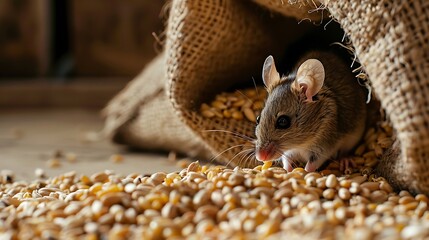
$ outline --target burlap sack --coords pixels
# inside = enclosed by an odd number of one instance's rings
[[[242,149],[243,140],[231,134],[219,132],[208,132],[204,130],[223,130],[253,136],[254,124],[229,120],[218,120],[206,119],[199,115],[198,108],[201,103],[207,101],[217,93],[234,87],[244,87],[255,76],[260,76],[261,65],[268,54],[280,54],[290,41],[299,37],[300,33],[308,30],[301,26],[297,27],[296,21],[288,22],[277,14],[292,17],[298,20],[309,19],[320,21],[322,17],[332,16],[339,23],[351,40],[357,57],[370,80],[374,91],[397,133],[397,148],[392,150],[399,157],[384,158],[380,173],[391,181],[397,187],[429,193],[429,162],[425,161],[429,153],[429,117],[427,112],[429,87],[429,5],[424,0],[414,1],[388,1],[370,0],[328,1],[316,4],[311,1],[291,1],[259,0],[253,1],[178,0],[172,2],[167,32],[166,50],[166,65],[167,93],[175,112],[181,123],[184,123],[195,138],[191,138],[203,149],[208,150],[211,156],[217,156],[218,161],[226,163],[231,159],[233,164],[243,163],[240,157],[235,157]],[[269,9],[276,14],[268,14],[264,9]],[[254,1],[261,6],[256,7]]]
[[[175,116],[174,110],[165,93],[165,85],[166,81],[165,70],[165,54],[160,54],[146,67],[144,71],[131,82],[113,99],[103,111],[106,118],[104,130],[104,134],[111,137],[116,142],[143,149],[160,150],[171,150],[183,153],[192,156],[198,156],[206,158],[211,157],[210,152],[203,148],[203,146],[197,139],[192,131]]]

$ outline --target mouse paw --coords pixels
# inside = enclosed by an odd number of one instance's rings
[[[353,160],[353,158],[351,157],[342,157],[344,158],[339,159],[340,167],[340,171],[344,172],[346,174],[351,174],[353,170],[353,168],[356,168],[357,166]]]
[[[292,160],[285,157],[282,157],[282,160],[283,168],[289,172],[290,172],[294,169],[292,165],[293,161]]]

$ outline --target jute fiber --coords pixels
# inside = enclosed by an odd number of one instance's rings
[[[263,61],[268,54],[279,55],[290,42],[300,37],[301,33],[308,30],[305,26],[296,24],[298,20],[310,19],[316,22],[328,16],[339,22],[341,26],[350,39],[356,55],[368,77],[375,93],[392,124],[396,132],[397,142],[388,156],[384,158],[379,168],[379,172],[399,188],[407,188],[413,191],[429,193],[429,101],[429,5],[426,0],[409,1],[373,0],[326,1],[321,3],[316,1],[236,0],[232,1],[206,0],[173,0],[169,17],[165,49],[166,57],[165,72],[167,99],[173,113],[169,113],[170,121],[184,127],[182,139],[193,141],[206,153],[220,162],[227,163],[232,159],[231,165],[243,164],[241,156],[235,157],[243,148],[244,140],[227,131],[253,137],[255,124],[243,121],[208,119],[202,117],[197,111],[201,103],[209,101],[218,93],[236,87],[251,86],[252,77],[259,78]],[[133,106],[126,109],[133,109],[132,121],[143,125],[144,121],[136,120],[147,114],[144,107]],[[141,87],[134,92],[140,96],[144,95],[144,87],[136,83],[134,87]],[[134,136],[144,136],[143,126]],[[140,79],[150,85],[158,82]],[[163,125],[159,131],[161,135],[167,125]],[[215,132],[207,130],[223,130],[227,132]],[[278,15],[289,16],[289,20]],[[136,137],[132,141],[140,139]]]
[[[206,158],[210,157],[210,153],[202,147],[202,145],[196,138],[186,125],[181,122],[175,115],[174,110],[165,93],[165,85],[166,81],[165,70],[165,54],[160,54],[146,67],[144,71],[131,82],[108,104],[103,113],[106,117],[106,121],[104,133],[113,138],[115,142],[120,143],[139,148],[157,150],[171,150],[187,154],[191,156],[198,156]]]
[[[331,13],[339,22],[352,41],[357,55],[371,81],[373,89],[392,123],[397,135],[397,143],[392,152],[396,153],[385,159],[379,166],[379,172],[390,180],[396,187],[407,188],[412,191],[429,193],[429,54],[429,4],[426,0],[414,1],[375,1],[330,1],[327,5]]]

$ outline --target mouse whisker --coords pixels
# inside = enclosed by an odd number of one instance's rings
[[[256,160],[255,153],[255,152],[252,148],[252,152],[251,150],[249,155],[248,153],[249,156],[245,159],[245,163],[246,165],[244,166],[251,166],[252,164],[250,163],[254,163],[253,165],[259,165],[260,163],[260,162]]]
[[[226,152],[235,148],[239,147],[243,147],[246,145],[244,144],[238,144],[236,145],[235,145],[226,149],[210,159],[209,162],[210,163],[212,163],[214,161],[220,156]]]
[[[293,159],[288,158],[281,150],[276,150],[276,154],[277,153],[281,155],[281,157],[287,158],[289,163],[292,167],[293,168],[299,167],[300,166],[299,163],[298,163]],[[283,167],[285,167],[284,165]]]
[[[252,165],[252,162],[254,159],[252,155],[249,155],[248,158],[245,159],[245,163],[244,167],[251,167],[256,165],[257,167],[257,165],[261,165],[261,162],[254,162]]]
[[[303,133],[299,134],[301,133],[294,133],[294,138],[297,139],[304,138],[308,138],[308,136],[314,134],[318,134],[315,132],[310,132],[306,133],[305,134]],[[280,138],[281,139],[285,137],[285,136],[289,134],[287,131],[286,133],[282,134]]]
[[[249,155],[250,156],[253,152],[253,148],[248,148],[250,149],[245,149],[236,154],[234,157],[229,160],[227,166],[237,157],[240,155],[245,154],[244,157],[240,158],[240,159],[237,165],[240,166],[241,166],[241,162],[246,158],[247,160],[249,157],[245,157]]]
[[[256,159],[256,155],[254,149],[253,150],[251,153],[251,157],[252,157],[251,163],[254,163],[252,164],[250,165],[257,165],[261,162]]]
[[[255,139],[250,137],[236,132],[225,130],[202,130],[205,132],[221,132],[230,134],[236,137],[238,137],[242,139],[247,140],[249,142],[255,144],[253,143],[257,140]]]
[[[239,162],[238,160],[237,166],[243,166],[241,165],[243,161],[244,163],[244,159],[248,157],[247,156],[251,153],[243,153],[243,152],[241,153],[245,155],[242,157],[240,157]],[[234,158],[232,158],[229,163],[230,163],[232,162]],[[237,153],[237,155],[235,157],[239,155]]]
[[[255,151],[254,148],[250,148],[242,151],[243,152],[247,152],[240,160],[238,164],[238,166],[246,167],[250,167],[253,165],[258,165],[261,163],[256,159],[255,155]],[[243,165],[241,164],[242,162],[243,164]]]
[[[259,94],[255,79],[253,76],[252,79],[255,89],[256,94],[258,98],[260,97]]]
[[[295,160],[292,160],[291,164],[293,168],[296,168],[301,166],[297,163],[296,162]]]
[[[251,102],[253,103],[253,100],[249,98],[249,97],[239,90],[235,90],[246,98]]]
[[[237,157],[241,155],[245,155],[244,156],[239,158],[239,160],[237,164],[237,166],[241,166],[242,161],[243,163],[244,158],[250,154],[250,151],[246,150],[244,150],[240,152],[235,155],[230,161],[231,162],[233,161],[235,157]]]
[[[286,155],[284,155],[283,151],[279,150],[274,151],[282,157],[286,157]],[[282,158],[278,158],[280,159]],[[280,161],[281,161],[282,160],[280,160]]]
[[[253,150],[252,146],[251,148],[246,148],[246,144],[241,144],[243,145],[239,145],[242,147],[241,151],[240,151],[233,156],[229,161],[229,162],[233,160],[238,156],[246,153],[254,151]],[[236,146],[238,146],[237,144]]]

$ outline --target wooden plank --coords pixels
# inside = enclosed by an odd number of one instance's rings
[[[0,3],[0,76],[18,76],[22,77],[27,76],[41,76],[47,73],[50,61],[49,41],[50,37],[49,18],[49,0],[23,0],[19,1],[13,0],[2,0]]]
[[[58,80],[33,80],[31,79],[19,81],[2,81],[0,84],[0,108],[15,108],[19,107],[32,108],[50,107],[73,108],[101,108],[105,106],[109,100],[123,88],[126,84],[123,78],[115,79],[117,78],[89,79],[80,78],[71,80],[70,82],[62,83]]]
[[[163,24],[160,13],[165,1],[151,1],[131,0],[127,1],[117,0],[110,0],[108,5],[104,0],[73,0],[71,3],[71,32],[73,47],[72,55],[75,59],[75,71],[77,75],[92,76],[132,76],[138,73],[156,54],[156,46],[161,49],[160,44],[158,44],[151,33],[161,34],[163,28]]]

